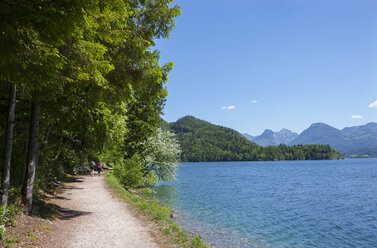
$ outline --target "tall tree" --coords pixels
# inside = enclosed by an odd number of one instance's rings
[[[115,153],[121,158],[119,149],[114,149],[126,132],[126,127],[119,128],[120,123],[124,123],[129,110],[125,111],[125,106],[131,107],[131,102],[136,102],[140,105],[147,104],[153,118],[145,120],[154,127],[163,106],[163,101],[167,93],[164,85],[172,65],[168,64],[164,66],[158,65],[159,52],[151,49],[156,38],[167,37],[174,26],[174,19],[180,12],[178,6],[172,6],[173,0],[111,0],[107,1],[75,0],[49,1],[37,0],[0,1],[0,77],[0,82],[8,82],[16,85],[21,90],[22,106],[26,107],[27,102],[31,103],[27,166],[23,188],[23,196],[27,214],[31,211],[34,180],[38,159],[38,140],[42,141],[43,161],[52,164],[63,160],[73,164],[87,156],[98,156],[103,151]],[[45,137],[39,139],[39,132]],[[40,171],[47,169],[45,165]]]
[[[1,55],[0,62],[1,80],[5,79],[12,84],[22,85],[33,103],[32,113],[34,124],[29,126],[39,130],[39,124],[40,98],[41,89],[53,82],[57,82],[58,72],[65,60],[58,52],[57,48],[63,44],[66,39],[74,35],[75,28],[78,21],[84,20],[84,10],[88,7],[92,6],[92,2],[88,0],[72,1],[65,0],[60,1],[24,0],[16,1],[11,0],[0,2],[0,50]],[[32,165],[31,169],[35,168],[38,150],[35,141],[29,144],[29,153],[28,165]],[[28,213],[30,208],[31,200],[27,200],[25,205]],[[32,187],[24,185],[24,193],[30,195],[27,189],[32,189]],[[38,135],[38,130],[30,130],[32,136]],[[31,173],[28,166],[28,171],[27,176],[34,176],[35,172]],[[34,182],[34,178],[30,178],[24,181]],[[30,196],[24,195],[24,200]],[[34,141],[35,137],[29,139]]]
[[[23,199],[26,208],[25,211],[29,215],[32,207],[33,191],[35,175],[36,165],[37,167],[38,153],[38,144],[39,130],[40,108],[40,98],[35,98],[32,103],[32,108],[30,121],[29,136],[28,149],[27,162],[27,166],[25,180],[23,188]]]
[[[13,140],[15,121],[16,94],[16,87],[15,83],[10,85],[9,104],[8,116],[7,120],[6,135],[4,150],[3,172],[2,177],[2,188],[1,203],[3,207],[3,211],[5,212],[7,207],[9,190],[10,178],[10,169],[11,159]]]

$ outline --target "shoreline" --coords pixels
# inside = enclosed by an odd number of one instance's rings
[[[146,195],[132,193],[124,189],[112,173],[105,173],[105,180],[108,187],[131,208],[133,213],[137,218],[150,223],[155,224],[159,227],[158,234],[157,233],[158,239],[165,240],[163,248],[168,247],[189,247],[200,248],[211,247],[203,242],[200,235],[190,237],[189,233],[181,229],[176,222],[172,221],[170,216],[173,211],[170,207],[161,205],[155,197],[146,196]]]
[[[43,200],[36,204],[32,216],[26,216],[19,209],[13,217],[12,225],[5,228],[7,233],[0,243],[0,247],[33,247],[46,248],[53,247],[57,244],[61,247],[92,247],[92,245],[99,245],[104,248],[131,247],[181,248],[188,247],[204,248],[209,247],[202,242],[200,237],[190,238],[188,234],[180,229],[169,217],[171,209],[158,204],[157,200],[140,196],[126,191],[119,183],[114,176],[110,174],[99,177],[80,176],[68,177],[68,181],[59,185],[57,192],[43,196]]]

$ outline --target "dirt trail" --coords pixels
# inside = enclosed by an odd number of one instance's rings
[[[83,247],[88,248],[94,247],[109,248],[125,247],[134,248],[150,248],[159,247],[152,238],[151,233],[151,227],[137,219],[130,213],[126,204],[116,197],[106,189],[103,175],[91,177],[89,176],[83,176],[76,178],[74,182],[67,184],[63,193],[58,196],[54,203],[60,206],[64,215],[61,219],[56,234],[50,242],[56,247],[79,248]]]

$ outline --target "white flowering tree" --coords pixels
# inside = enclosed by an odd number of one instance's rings
[[[177,174],[177,169],[178,169],[181,151],[180,146],[177,140],[175,139],[174,134],[168,131],[164,131],[160,128],[158,128],[155,134],[147,139],[144,143],[144,150],[142,156],[145,160],[146,164],[145,176],[147,179],[146,183],[150,185],[156,185],[159,180],[169,181],[174,180]]]

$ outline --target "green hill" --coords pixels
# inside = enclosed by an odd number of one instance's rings
[[[186,116],[175,122],[169,124],[170,129],[177,135],[177,139],[180,141],[182,152],[182,161],[251,161],[274,160],[302,160],[325,159],[340,159],[341,157],[338,153],[327,145],[299,145],[290,147],[285,145],[264,147],[259,146],[246,139],[243,135],[232,129],[216,125],[210,123],[196,118],[192,116]]]

